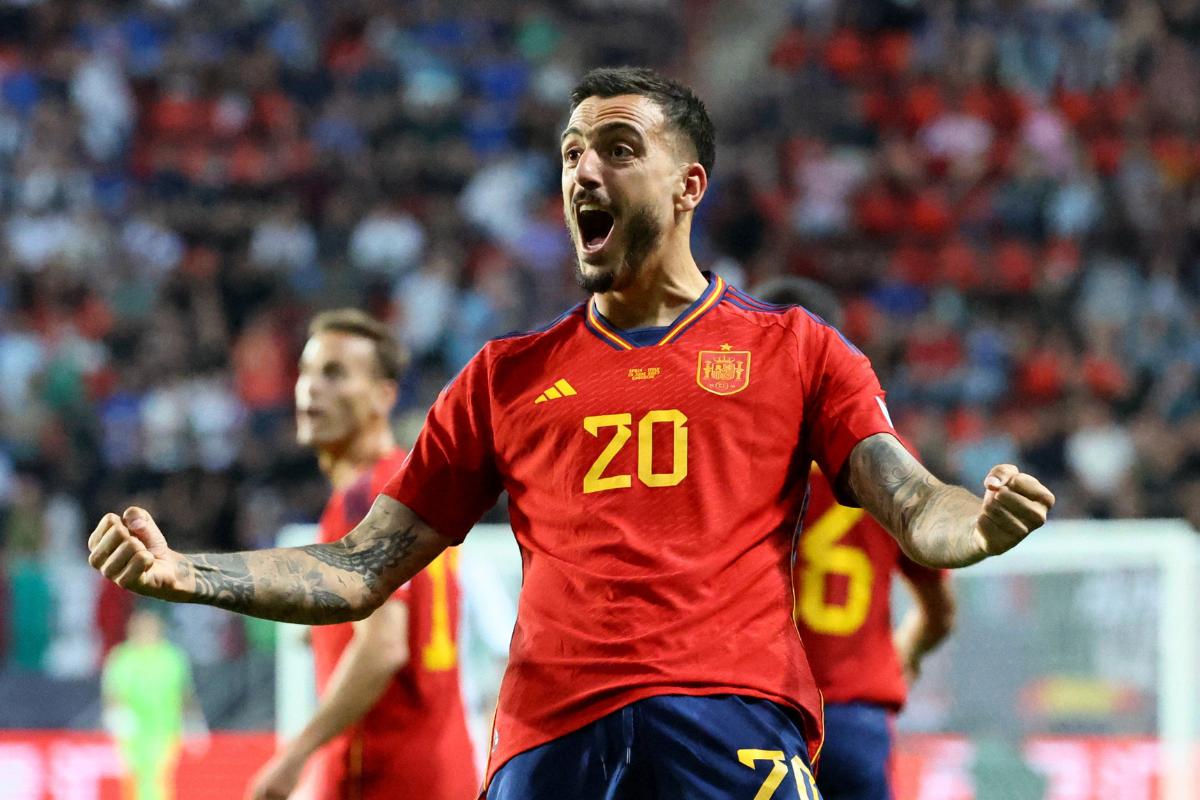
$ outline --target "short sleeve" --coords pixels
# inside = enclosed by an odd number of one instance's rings
[[[834,487],[851,452],[858,442],[877,433],[895,433],[884,400],[885,394],[867,358],[831,326],[809,317],[801,332],[801,366],[808,373],[805,385],[805,443],[809,452]]]
[[[480,517],[495,504],[503,486],[495,464],[489,381],[489,348],[485,347],[441,393],[431,409],[412,449],[398,471],[384,486],[383,493],[407,506],[442,536],[461,542]]]

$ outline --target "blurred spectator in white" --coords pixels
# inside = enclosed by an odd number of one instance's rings
[[[294,280],[304,282],[317,265],[318,244],[315,229],[302,217],[298,204],[290,199],[278,203],[272,213],[261,221],[255,228],[250,241],[250,261],[259,266],[281,270]]]
[[[399,313],[400,337],[417,359],[426,357],[443,347],[446,328],[453,316],[458,299],[459,268],[450,252],[434,251],[424,262],[421,267],[398,282],[393,298]]]
[[[377,273],[397,277],[415,266],[423,251],[425,243],[424,229],[413,216],[405,212],[396,201],[377,205],[357,226],[351,236],[349,244],[349,252],[352,265],[366,272]]]
[[[196,448],[195,464],[208,471],[220,471],[229,469],[235,464],[241,445],[242,428],[245,417],[244,409],[232,389],[226,376],[221,372],[190,380],[186,387],[190,428]]]
[[[800,161],[796,166],[796,188],[798,195],[793,214],[793,226],[801,233],[814,236],[827,236],[845,232],[850,222],[850,200],[867,176],[869,160],[864,153],[852,148],[829,148],[822,141],[812,140],[804,143]]]
[[[179,470],[191,464],[188,442],[188,386],[179,381],[157,385],[148,392],[141,407],[143,454],[144,463],[155,470],[170,471]]]
[[[135,107],[127,76],[121,71],[119,63],[111,55],[95,52],[81,57],[71,79],[70,94],[73,103],[82,116],[81,137],[90,156],[98,162],[108,161],[119,155],[133,129]]]
[[[515,245],[525,230],[531,209],[540,200],[547,163],[543,154],[514,154],[493,161],[475,172],[459,198],[459,209],[464,216],[494,239],[509,246]]]
[[[943,112],[918,133],[917,139],[928,156],[949,162],[951,170],[957,174],[976,174],[981,160],[991,145],[993,138],[993,130],[987,120],[965,112],[959,104]]]
[[[164,225],[159,214],[151,212],[132,215],[121,229],[121,243],[127,255],[138,267],[138,279],[157,283],[181,263],[185,250],[184,242],[177,232]]]
[[[1068,436],[1066,444],[1066,458],[1069,469],[1091,499],[1106,508],[1112,508],[1111,504],[1119,501],[1119,496],[1126,494],[1126,487],[1130,484],[1136,455],[1133,438],[1127,428],[1117,422],[1105,404],[1095,401],[1086,401],[1080,411],[1078,427]]]

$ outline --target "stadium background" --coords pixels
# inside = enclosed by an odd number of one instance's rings
[[[126,0],[122,2],[3,0],[0,10],[0,730],[0,776],[31,752],[47,774],[85,773],[99,723],[97,665],[121,634],[133,600],[87,572],[82,543],[95,517],[133,501],[152,509],[180,550],[267,547],[284,525],[314,520],[327,492],[312,458],[292,443],[291,384],[306,321],[319,308],[359,304],[388,319],[415,354],[395,423],[409,441],[434,394],[488,337],[541,323],[576,299],[558,193],[557,139],[573,79],[594,64],[646,63],[694,84],[718,123],[718,162],[692,241],[700,261],[743,287],[776,274],[810,275],[835,287],[847,305],[846,333],[876,364],[896,420],[938,474],[974,487],[991,464],[1012,460],[1042,478],[1058,494],[1057,520],[1200,519],[1200,1],[719,2],[715,0],[419,1]],[[1106,735],[1131,748],[1154,745],[1156,679],[1146,676],[1017,687],[978,698],[982,708],[1017,708],[1002,725],[988,712],[938,715],[940,679],[973,665],[946,653],[904,725],[924,732],[1019,735],[1038,714],[1048,733]],[[190,654],[211,726],[252,738],[220,740],[212,749],[245,759],[274,725],[274,628],[209,609],[172,608],[172,634]],[[1195,598],[1134,591],[1120,581],[1159,580],[1155,569],[1087,591],[1142,598],[1143,605],[1094,603],[1090,637],[1067,614],[1042,642],[1047,653],[1072,649],[1072,637],[1119,639],[1124,660],[1156,666],[1151,617]],[[913,788],[928,798],[971,796],[968,788]],[[1090,771],[1115,761],[1084,743]],[[983,606],[1013,585],[980,588]],[[54,797],[92,797],[72,787]],[[54,760],[69,749],[74,769]]]

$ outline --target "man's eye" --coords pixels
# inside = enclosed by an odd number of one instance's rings
[[[581,152],[578,148],[572,148],[565,151],[563,158],[566,163],[573,163],[578,162]]]
[[[614,145],[612,152],[614,157],[619,158],[627,158],[633,156],[633,149],[627,145],[622,144]]]

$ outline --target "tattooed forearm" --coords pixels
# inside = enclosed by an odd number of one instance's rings
[[[907,554],[916,561],[935,567],[959,567],[980,561],[985,555],[974,535],[974,525],[981,508],[981,499],[963,488],[944,484],[931,474],[890,434],[878,434],[861,441],[852,452],[847,471],[849,488],[859,503],[881,522],[897,539]]]
[[[180,600],[208,604],[236,612],[280,621],[307,624],[324,624],[364,618],[387,598],[396,587],[420,570],[449,543],[426,526],[409,510],[392,500],[383,506],[378,501],[366,519],[343,539],[332,543],[237,553],[181,555],[177,571],[177,583],[184,589]]]
[[[190,579],[195,587],[187,600],[212,605],[232,611],[280,621],[314,624],[343,621],[357,618],[354,587],[337,580],[338,576],[323,573],[311,558],[293,549],[277,549],[241,553],[184,555],[177,569],[181,583]]]
[[[321,562],[336,569],[359,575],[370,591],[377,591],[384,581],[385,577],[391,574],[409,558],[417,541],[415,525],[411,525],[389,536],[369,539],[361,542],[351,541],[350,537],[328,545],[308,545],[299,549]]]

